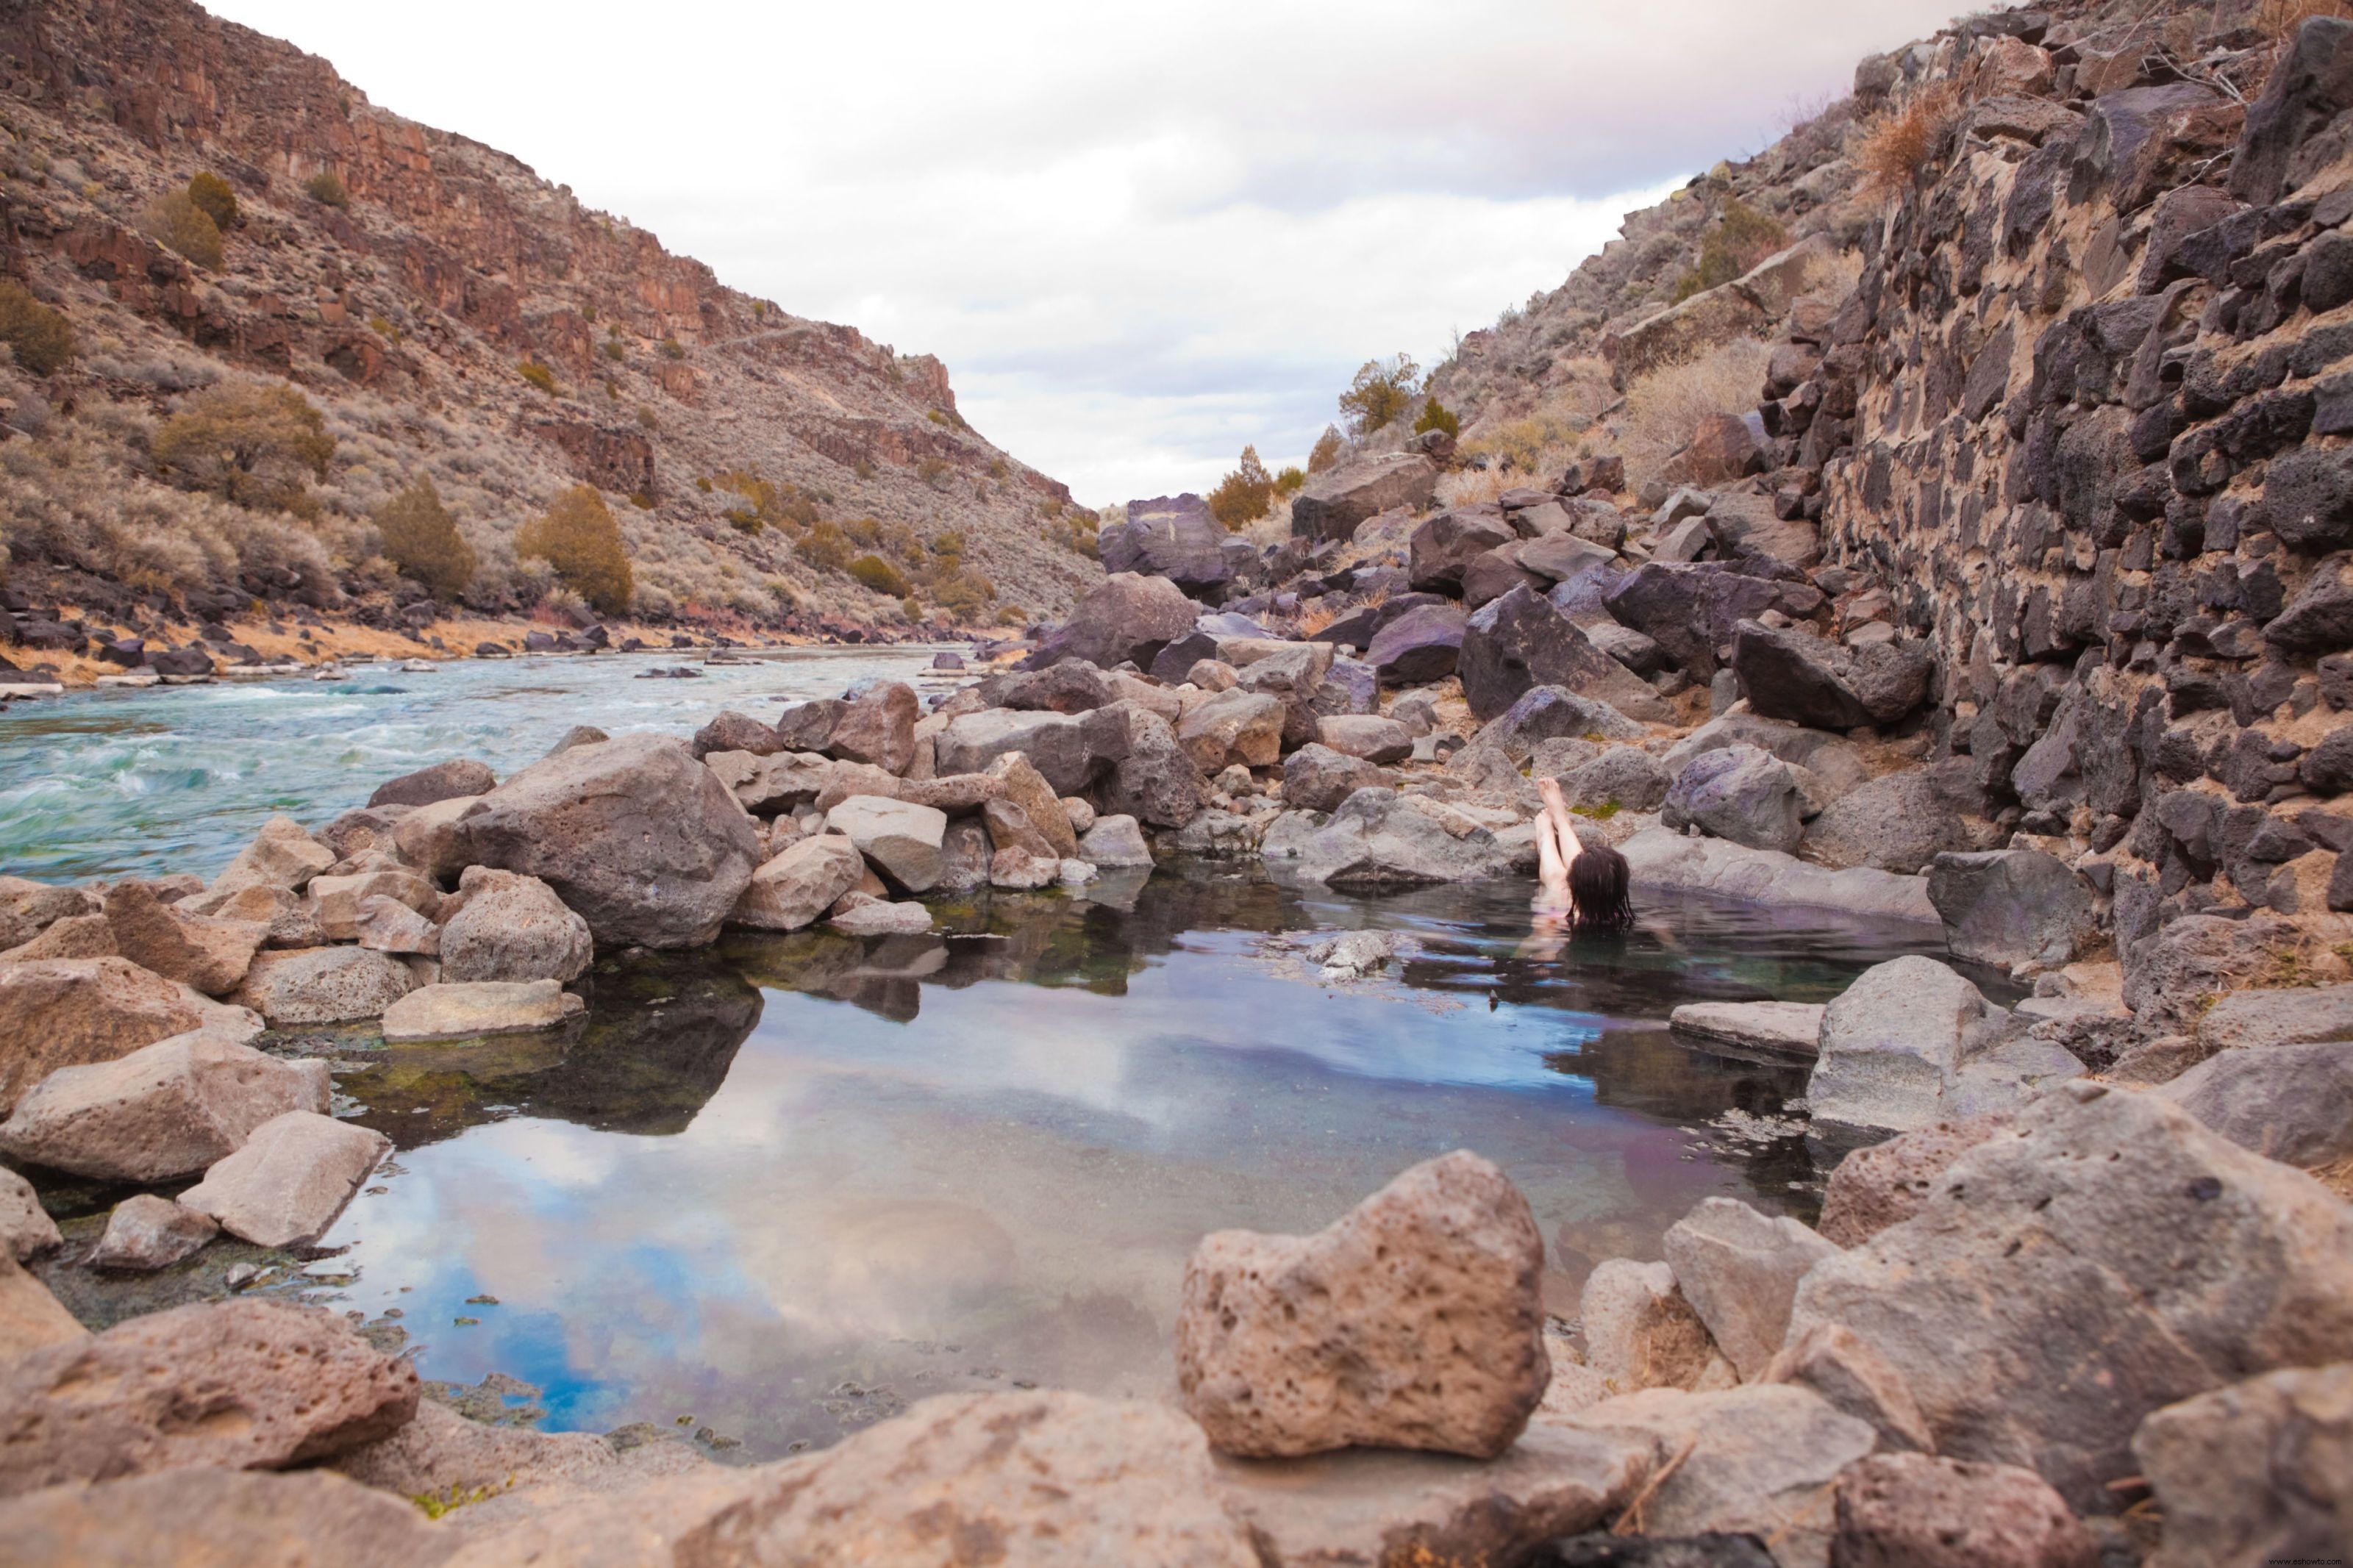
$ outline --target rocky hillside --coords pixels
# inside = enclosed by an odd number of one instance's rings
[[[647,623],[813,629],[817,616],[888,626],[914,610],[974,626],[1063,607],[1096,572],[1065,488],[997,449],[961,418],[944,366],[726,288],[705,267],[496,151],[376,108],[323,61],[174,0],[0,7],[0,270],[28,292],[0,302],[16,353],[1,375],[0,533],[12,592],[121,618],[182,606],[210,614],[279,596],[383,625],[429,590],[394,567],[375,520],[396,491],[429,477],[479,564],[462,593],[441,584],[443,609],[527,613],[556,584],[543,562],[517,556],[512,536],[568,486],[593,484],[617,514],[635,573],[632,616]],[[158,449],[158,431],[211,395],[290,383],[316,413],[332,451],[290,484],[238,487]],[[20,334],[62,311],[71,352],[51,355]],[[211,188],[214,213],[191,216],[191,179]]]

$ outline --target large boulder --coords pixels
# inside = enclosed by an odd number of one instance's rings
[[[2274,203],[2298,184],[2297,153],[2341,112],[2353,107],[2353,23],[2324,14],[2303,21],[2274,63],[2261,95],[2247,108],[2244,125],[2227,184],[2231,195],[2257,207]]]
[[[697,757],[707,761],[715,753],[734,752],[752,757],[765,757],[780,751],[783,745],[775,727],[737,710],[725,709],[699,729],[690,742],[690,748]],[[481,794],[495,786],[494,781],[470,793]]]
[[[1235,574],[1223,548],[1230,536],[1211,518],[1201,496],[1188,492],[1176,496],[1129,501],[1124,521],[1103,527],[1096,537],[1097,556],[1107,574],[1138,573],[1168,579],[1190,595],[1213,601]]]
[[[1672,563],[1654,560],[1615,580],[1605,589],[1604,605],[1618,622],[1650,637],[1675,665],[1701,678],[1711,676],[1730,651],[1738,622],[1785,604],[1790,585],[1736,572],[1719,563]]]
[[[1285,706],[1278,697],[1237,687],[1199,701],[1187,710],[1176,727],[1177,742],[1203,773],[1214,773],[1234,763],[1251,767],[1271,765],[1279,760],[1284,728]]]
[[[408,810],[395,827],[394,836],[398,856],[422,877],[437,883],[457,877],[476,859],[467,830],[470,820],[483,811],[482,796],[460,796]],[[241,891],[233,900],[239,903],[252,895]],[[224,904],[221,912],[229,912],[230,906]]]
[[[1502,712],[1534,686],[1558,686],[1607,702],[1633,719],[1650,721],[1671,720],[1674,712],[1646,683],[1598,647],[1570,616],[1532,588],[1522,586],[1482,607],[1466,620],[1456,668],[1472,714],[1484,721]]]
[[[1476,563],[1519,542],[1516,531],[1499,511],[1464,509],[1442,512],[1417,527],[1409,543],[1409,584],[1415,592],[1463,596],[1466,577]]]
[[[1337,886],[1402,886],[1485,879],[1505,873],[1520,857],[1490,829],[1456,808],[1426,797],[1402,795],[1385,787],[1367,787],[1350,795],[1325,821],[1278,847],[1274,835],[1269,834],[1266,854],[1270,864],[1282,864],[1305,879]]]
[[[1377,681],[1388,685],[1411,685],[1438,680],[1454,673],[1466,631],[1465,615],[1459,605],[1440,601],[1416,605],[1381,626],[1372,637],[1364,660],[1374,668]]]
[[[1694,826],[1709,835],[1750,847],[1791,854],[1802,838],[1804,799],[1797,778],[1786,763],[1753,746],[1735,745],[1698,753],[1680,767],[1662,798],[1662,822],[1674,830]]]
[[[79,1342],[88,1338],[88,1331],[58,1300],[39,1278],[22,1267],[5,1248],[0,1248],[0,1364],[37,1349]]]
[[[1704,518],[1708,531],[1723,560],[1751,568],[1762,563],[1803,571],[1819,563],[1822,555],[1819,525],[1801,516],[1784,518],[1772,497],[1729,491],[1715,497]]]
[[[1045,841],[1053,858],[1063,859],[1077,858],[1077,835],[1068,810],[1047,780],[1021,753],[1002,754],[991,763],[988,773],[980,776],[992,785],[995,797],[1018,807]]]
[[[2054,1490],[2033,1472],[2012,1466],[1974,1463],[1916,1453],[1883,1453],[1861,1460],[1840,1476],[1831,1560],[1841,1568],[2096,1568],[2102,1556],[2092,1534]]]
[[[1754,620],[1743,620],[1735,628],[1733,668],[1754,712],[1816,728],[1838,730],[1894,723],[1916,709],[1927,697],[1934,665],[1926,653],[1915,647],[1891,642],[1853,649],[1794,628],[1778,629]]]
[[[1203,1238],[1187,1266],[1176,1331],[1177,1380],[1186,1406],[1222,1453],[1294,1457],[1361,1444],[1496,1457],[1518,1436],[1549,1382],[1540,1289],[1543,1245],[1526,1201],[1493,1163],[1460,1151],[1412,1167],[1326,1229],[1308,1237],[1221,1230]]]
[[[810,805],[825,791],[842,765],[817,752],[778,752],[759,755],[747,751],[719,751],[706,756],[703,763],[748,812],[765,816]]]
[[[278,1247],[313,1241],[334,1222],[365,1177],[390,1149],[389,1141],[377,1131],[309,1110],[285,1111],[253,1130],[241,1148],[211,1166],[201,1182],[179,1194],[180,1204],[212,1218],[231,1234],[259,1246]]]
[[[366,803],[371,808],[390,805],[419,806],[455,797],[482,795],[495,787],[497,781],[491,768],[478,760],[459,758],[448,760],[395,778],[379,786]]]
[[[1608,702],[1556,685],[1538,685],[1526,690],[1501,713],[1489,720],[1473,737],[1473,746],[1498,748],[1516,763],[1529,759],[1542,742],[1555,740],[1620,742],[1640,742],[1648,734],[1644,727]]]
[[[1176,1412],[1145,1401],[1108,1401],[1062,1390],[938,1395],[818,1455],[753,1474],[740,1500],[717,1510],[692,1532],[692,1552],[661,1552],[662,1560],[721,1564],[999,1563],[1034,1568],[1095,1568],[1108,1563],[1182,1564],[1186,1568],[1263,1568],[1248,1531],[1221,1507],[1203,1434]],[[497,1561],[581,1561],[577,1556],[519,1552]]]
[[[2353,1157],[2353,1039],[2226,1049],[2149,1091],[2181,1106],[2205,1126],[2234,1142],[2280,1163],[2312,1169]]]
[[[947,816],[936,808],[875,795],[854,795],[828,812],[826,826],[846,837],[871,864],[907,891],[921,893],[938,882],[944,868],[943,852]]]
[[[1375,714],[1345,714],[1324,717],[1318,721],[1316,742],[1331,750],[1371,763],[1383,763],[1404,761],[1411,755],[1414,737],[1401,722]]]
[[[1416,510],[1430,505],[1434,497],[1439,469],[1430,458],[1417,452],[1395,452],[1345,463],[1313,478],[1292,500],[1292,526],[1294,538],[1327,541],[1350,541],[1363,522],[1378,514],[1398,509]]]
[[[2155,1568],[2263,1568],[2274,1564],[2341,1560],[2353,1531],[2353,1365],[2340,1363],[2269,1372],[2159,1409],[2148,1415],[2132,1439],[2132,1453],[2153,1494],[2164,1524]]]
[[[757,930],[791,931],[811,924],[857,885],[867,873],[863,857],[849,838],[836,833],[800,838],[763,864],[755,872],[731,917],[733,923]]]
[[[1956,957],[2006,968],[2024,962],[2055,967],[2070,962],[2094,931],[2094,894],[2088,884],[2064,862],[2036,849],[2002,850],[1937,854],[1929,868],[1928,894],[1944,922],[1948,943]]]
[[[164,979],[121,957],[22,962],[0,966],[0,1113],[10,1111],[26,1091],[58,1068],[113,1060],[164,1039],[200,1029],[241,1041],[259,1032],[259,1020],[243,1008],[214,1003],[191,988]]]
[[[547,978],[566,984],[586,973],[594,957],[594,941],[586,921],[561,900],[551,888],[535,877],[484,867],[470,867],[459,877],[462,906],[441,925],[439,940],[440,978],[445,982],[521,982]]]
[[[476,863],[538,877],[585,920],[599,944],[665,948],[707,944],[735,905],[761,858],[761,839],[750,818],[717,778],[681,742],[653,735],[631,735],[559,752],[524,768],[487,795],[464,825]]]
[[[1179,741],[1171,721],[1137,702],[1124,700],[1100,711],[1119,725],[1118,756],[1092,794],[1092,802],[1103,814],[1126,816],[1154,826],[1181,828],[1190,824],[1206,805],[1210,791],[1205,775]]]
[[[151,1184],[201,1171],[240,1148],[256,1127],[288,1110],[328,1111],[331,1094],[326,1063],[322,1059],[288,1060],[234,1041],[193,1032],[155,1043],[115,1060],[58,1069],[20,1099],[0,1131],[0,1150],[17,1160],[98,1180]]]
[[[1781,1347],[1787,1331],[1790,1304],[1799,1280],[1818,1262],[1839,1252],[1837,1247],[1793,1217],[1769,1217],[1734,1198],[1708,1198],[1666,1231],[1661,1246],[1683,1293],[1744,1380],[1758,1378]]]
[[[2240,1149],[2161,1099],[2086,1082],[2065,1085],[2021,1108],[2011,1128],[1956,1159],[1914,1218],[1817,1266],[1799,1286],[1790,1321],[1793,1339],[1819,1322],[1843,1324],[1895,1370],[1908,1386],[1942,1456],[2021,1466],[2042,1474],[2081,1512],[2111,1512],[2122,1504],[2113,1483],[2139,1470],[2127,1447],[2141,1420],[2158,1408],[2264,1371],[2353,1356],[2353,1211],[2311,1177]]]
[[[774,744],[764,751],[753,735],[754,744],[741,748],[762,755],[777,752],[825,753],[830,746],[834,730],[849,705],[843,699],[815,699],[787,705],[771,730]]]
[[[1964,851],[1971,842],[1966,827],[1928,770],[1910,769],[1886,774],[1851,789],[1839,790],[1805,828],[1799,854],[1810,862],[1837,868],[1868,867],[1905,875],[1915,875],[1941,854]]]
[[[1639,813],[1661,809],[1672,781],[1663,763],[1638,747],[1620,744],[1559,775],[1564,799],[1573,808],[1610,808]]]
[[[2197,1037],[2201,1048],[2210,1052],[2249,1047],[2266,1049],[2284,1046],[2353,1039],[2353,984],[2327,986],[2248,986],[2209,1003],[2198,1022]]]
[[[130,1319],[100,1334],[39,1350],[0,1364],[0,1428],[10,1435],[0,1449],[0,1496],[20,1497],[43,1488],[191,1468],[272,1469],[322,1459],[389,1435],[415,1416],[421,1387],[409,1363],[379,1352],[328,1310],[257,1300],[195,1304]]]
[[[1131,868],[1148,868],[1154,864],[1151,850],[1134,816],[1113,814],[1098,816],[1092,826],[1079,839],[1077,858],[1105,870]]]
[[[1079,658],[1066,658],[1046,668],[993,678],[978,689],[990,706],[1025,711],[1051,711],[1068,714],[1088,711],[1118,700],[1109,676],[1092,664]]]
[[[1176,584],[1166,578],[1118,572],[1084,595],[1074,607],[1067,622],[1051,633],[1024,664],[1032,668],[1043,668],[1067,658],[1080,658],[1106,669],[1126,661],[1146,670],[1166,644],[1193,630],[1199,608]]]
[[[1904,1131],[2018,1103],[2043,1086],[2081,1075],[2083,1065],[2060,1047],[2020,1037],[2012,1016],[1989,1003],[1974,984],[1939,962],[1908,955],[1872,967],[1826,1006],[1819,1051],[1807,1095],[1817,1122],[1865,1131]]]
[[[915,754],[914,727],[923,710],[915,691],[903,681],[878,682],[846,705],[833,725],[828,745],[831,754],[842,760],[877,766],[894,775],[905,773]]]
[[[239,984],[270,929],[269,924],[193,913],[161,900],[151,884],[128,880],[115,884],[105,895],[104,912],[118,953],[142,967],[214,997],[227,994]]]
[[[1283,802],[1288,808],[1300,811],[1329,813],[1335,810],[1358,789],[1387,786],[1391,781],[1388,772],[1371,763],[1319,743],[1311,743],[1293,752],[1283,763]]]
[[[951,721],[936,738],[936,772],[942,775],[985,773],[997,757],[1017,752],[1025,755],[1058,795],[1079,795],[1128,753],[1130,727],[1124,703],[1077,714],[991,710],[962,715]]]
[[[355,947],[326,947],[264,952],[257,957],[233,1000],[260,1014],[273,1028],[351,1022],[376,1017],[417,984],[413,971],[387,954]]]

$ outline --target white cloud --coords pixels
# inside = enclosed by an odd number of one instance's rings
[[[1113,6],[1060,0],[987,6],[924,2],[877,7],[679,0],[657,12],[608,2],[553,8],[441,0],[218,0],[221,14],[324,55],[382,106],[510,151],[593,205],[626,215],[741,288],[948,363],[972,423],[1094,502],[1210,484],[1246,440],[1274,460],[1303,454],[1356,363],[1402,349],[1431,361],[1451,339],[1564,276],[1614,231],[1619,216],[1717,159],[1760,147],[1791,103],[1842,90],[1857,58],[1938,26],[1950,0],[1671,0],[1637,6],[1588,0],[1355,0],[1347,5],[1208,0],[1181,6]]]

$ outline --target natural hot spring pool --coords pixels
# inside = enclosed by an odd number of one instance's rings
[[[349,1251],[311,1268],[313,1297],[375,1320],[394,1310],[426,1377],[470,1384],[499,1373],[533,1386],[549,1427],[604,1430],[638,1422],[740,1439],[744,1458],[828,1443],[929,1393],[1028,1383],[1149,1396],[1174,1385],[1167,1341],[1185,1257],[1207,1228],[1316,1228],[1415,1161],[1460,1146],[1494,1158],[1529,1195],[1546,1239],[1554,1305],[1569,1312],[1589,1258],[1655,1252],[1658,1234],[1704,1195],[1730,1193],[1768,1209],[1810,1214],[1819,1189],[1802,1133],[1765,1121],[1803,1091],[1803,1070],[1705,1056],[1669,1037],[1667,1010],[1690,998],[1820,998],[1902,946],[1850,925],[1695,902],[1648,908],[1653,932],[1547,963],[1521,958],[1526,889],[1507,884],[1356,900],[1210,867],[1098,886],[1086,899],[1037,894],[940,905],[944,935],[857,941],[818,932],[727,942],[714,952],[600,963],[589,1016],[568,1037],[373,1049],[323,1037],[310,1045],[361,1067],[338,1083],[398,1151],[322,1243]],[[1372,980],[1324,986],[1297,951],[1310,932],[1369,926],[1412,933],[1420,951]],[[222,1267],[218,1246],[183,1268]]]

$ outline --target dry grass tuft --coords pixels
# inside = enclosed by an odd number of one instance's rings
[[[2346,0],[2262,0],[2249,18],[2250,25],[2272,39],[2284,39],[2295,31],[2304,21],[2316,17],[2353,19],[2353,4]]]
[[[1851,157],[1863,174],[1865,187],[1889,194],[1896,194],[1919,183],[1947,138],[1963,108],[1963,96],[1954,83],[1943,82],[1918,90],[1900,108],[1877,116],[1862,129]]]
[[[1743,337],[1687,361],[1660,368],[1633,384],[1627,392],[1619,447],[1625,459],[1630,487],[1637,489],[1649,480],[1673,453],[1688,442],[1703,419],[1715,415],[1741,415],[1757,407],[1771,352],[1766,342]]]

